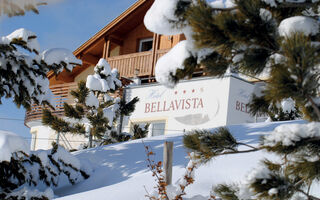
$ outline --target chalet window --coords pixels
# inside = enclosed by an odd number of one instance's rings
[[[164,135],[165,131],[165,122],[158,122],[150,124],[152,125],[152,136],[155,136]]]
[[[145,39],[141,39],[139,42],[139,52],[149,51],[152,50],[153,40],[153,38],[149,38]]]

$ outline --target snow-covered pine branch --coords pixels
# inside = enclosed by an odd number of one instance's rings
[[[5,132],[0,132],[0,139],[0,199],[40,199],[38,200],[53,199],[53,194],[52,187],[57,186],[63,174],[66,176],[71,184],[74,184],[88,178],[92,171],[88,166],[86,166],[63,148],[57,145],[54,145],[53,149],[45,151],[44,150],[34,151],[30,152],[27,143],[20,137],[11,133]]]
[[[89,147],[93,147],[93,143],[95,140],[95,145],[107,144],[127,140],[131,137],[117,132],[117,127],[118,123],[117,121],[121,115],[128,115],[134,110],[135,104],[139,99],[135,98],[130,102],[126,102],[119,97],[115,97],[115,92],[122,86],[121,82],[118,78],[118,73],[117,69],[112,69],[105,59],[100,59],[96,66],[94,68],[94,74],[87,77],[87,81],[78,83],[78,89],[71,92],[71,94],[75,99],[75,106],[64,104],[64,109],[66,118],[59,118],[52,115],[50,111],[46,110],[44,111],[43,120],[44,125],[47,125],[58,132],[68,133],[81,134],[89,138]]]
[[[247,183],[247,189],[233,186],[222,186],[217,189],[222,199],[288,199],[295,198],[300,195],[305,199],[319,199],[318,194],[310,194],[309,188],[318,181],[319,171],[317,167],[320,162],[319,157],[319,135],[318,124],[313,121],[320,121],[320,74],[319,70],[320,32],[319,12],[320,1],[301,0],[297,1],[269,0],[256,0],[216,1],[210,3],[205,0],[196,1],[190,0],[156,0],[145,16],[144,23],[150,31],[164,35],[185,34],[186,40],[179,43],[158,61],[156,67],[156,80],[172,88],[180,79],[190,76],[200,65],[210,75],[221,77],[231,72],[235,72],[253,77],[268,79],[262,92],[262,98],[252,102],[252,112],[269,114],[275,118],[296,118],[294,111],[302,112],[302,117],[312,122],[306,125],[286,126],[279,127],[273,132],[263,138],[261,144],[254,146],[239,142],[225,130],[221,129],[214,133],[210,133],[206,131],[195,131],[184,138],[185,146],[198,153],[204,163],[214,157],[229,154],[246,153],[263,149],[278,155],[279,161],[263,161],[260,168],[252,172]],[[287,112],[288,116],[276,116]],[[239,150],[239,146],[244,146],[245,150]]]
[[[60,0],[0,0],[0,16],[1,16],[5,15],[10,17],[15,16],[24,15],[26,11],[31,11],[38,14],[38,6],[45,5],[49,3],[57,2]]]
[[[71,71],[75,65],[81,65],[81,60],[79,60],[73,55],[71,51],[64,49],[51,49],[40,53],[40,48],[36,34],[25,29],[19,29],[6,36],[0,38],[0,104],[2,96],[7,98],[11,97],[14,98],[14,102],[19,106],[21,105],[29,109],[32,104],[43,104],[45,103],[54,106],[54,102],[52,99],[53,95],[49,88],[49,82],[46,75],[50,71],[57,73],[61,72],[64,69]]]

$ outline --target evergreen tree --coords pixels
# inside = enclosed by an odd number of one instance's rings
[[[154,32],[162,34],[171,34],[184,33],[187,41],[182,41],[167,54],[160,59],[157,64],[156,75],[157,80],[167,85],[172,86],[180,79],[190,75],[201,66],[209,74],[219,77],[223,76],[229,71],[255,76],[268,72],[268,80],[262,97],[254,97],[250,107],[252,113],[268,113],[272,115],[282,112],[277,105],[286,99],[291,98],[295,103],[296,107],[310,123],[301,125],[283,125],[261,138],[261,143],[257,146],[253,146],[237,141],[226,128],[219,129],[214,132],[206,131],[195,131],[185,136],[184,141],[185,146],[196,152],[198,156],[204,163],[212,158],[222,155],[245,153],[264,150],[274,153],[280,157],[280,161],[274,161],[264,160],[258,169],[252,171],[244,185],[219,185],[214,189],[217,196],[224,199],[319,199],[320,197],[310,193],[310,187],[319,181],[320,143],[320,126],[319,69],[320,59],[319,54],[320,48],[319,41],[320,37],[319,10],[320,2],[308,0],[299,1],[275,0],[246,0],[222,1],[209,3],[204,0],[156,0],[144,19],[148,29]],[[183,55],[177,62],[168,62],[178,55]],[[273,114],[270,108],[277,109]]]
[[[2,97],[9,98],[13,98],[17,106],[23,106],[28,110],[32,104],[48,104],[54,107],[54,104],[51,98],[52,94],[49,88],[49,81],[46,75],[50,70],[56,74],[60,73],[63,69],[71,71],[75,65],[81,64],[80,60],[76,59],[72,52],[65,49],[53,49],[40,52],[39,44],[37,40],[37,36],[32,32],[24,29],[19,29],[6,36],[0,38],[0,105]]]
[[[254,94],[253,93],[251,100],[251,101],[248,105],[249,109],[249,113],[253,116],[262,117],[268,117],[268,120],[273,121],[284,121],[293,120],[301,118],[301,113],[298,109],[294,104],[294,102],[291,98],[282,100],[281,103],[274,103],[272,102],[264,96],[258,96]]]
[[[75,58],[71,51],[64,49],[52,49],[41,52],[35,33],[24,29],[19,29],[6,36],[0,37],[0,104],[3,97],[13,99],[17,106],[23,106],[28,109],[33,104],[46,104],[53,107],[52,94],[49,88],[49,81],[46,75],[50,71],[58,75],[63,69],[71,71],[75,65],[81,65],[81,61]],[[12,153],[12,145],[22,144],[17,141],[17,137],[10,141],[4,140],[5,141],[0,150],[0,199],[7,200],[24,200],[28,199],[37,200],[48,200],[54,197],[51,187],[57,186],[61,175],[64,174],[64,178],[67,177],[70,183],[74,184],[85,178],[89,178],[89,173],[81,169],[79,161],[58,145],[54,145],[53,150],[26,153],[29,147]],[[43,4],[43,1],[25,0],[4,0],[0,2],[0,16],[6,15],[9,16],[23,15],[25,11],[32,11],[38,14],[37,6]],[[2,139],[4,139],[4,133],[2,133]]]
[[[127,102],[119,97],[115,98],[111,97],[110,94],[116,95],[115,92],[119,92],[121,85],[121,81],[117,78],[118,74],[116,69],[111,70],[110,66],[105,59],[100,59],[100,60],[94,69],[94,75],[89,75],[86,82],[78,82],[78,90],[71,91],[71,95],[75,98],[75,105],[70,105],[64,102],[64,111],[66,118],[60,118],[55,116],[48,110],[44,110],[42,120],[43,124],[51,127],[51,128],[59,133],[70,133],[83,135],[89,138],[89,147],[93,147],[93,140],[96,140],[100,144],[106,144],[123,141],[127,141],[131,138],[127,135],[117,132],[116,126],[119,125],[118,119],[133,112],[135,107],[135,103],[139,100],[137,97],[129,102]]]
[[[140,127],[140,125],[138,124],[134,124],[132,128],[132,132],[133,134],[132,139],[139,139],[147,137],[149,130],[150,123],[149,125],[148,123],[143,126],[145,127]]]
[[[82,169],[79,161],[63,148],[54,143],[52,150],[32,152],[28,154],[22,151],[12,153],[11,159],[9,161],[5,160],[0,161],[0,199],[5,200],[22,200],[26,199],[41,200],[48,200],[53,198],[53,192],[50,188],[58,185],[59,180],[61,179],[62,175],[66,176],[71,184],[77,183],[89,177],[89,172]]]

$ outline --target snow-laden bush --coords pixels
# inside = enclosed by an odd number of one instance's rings
[[[58,186],[59,181],[62,177],[66,176],[70,183],[74,184],[88,178],[91,172],[90,169],[82,167],[78,159],[73,156],[62,147],[55,144],[51,150],[43,150],[28,152],[28,146],[23,139],[10,133],[2,132],[1,131],[0,140],[0,199],[5,200],[38,200],[36,199],[43,200],[53,199],[53,193],[52,188]]]
[[[49,81],[46,74],[50,71],[57,74],[65,70],[71,71],[75,65],[80,65],[81,61],[74,56],[71,51],[64,49],[50,49],[40,53],[40,46],[38,42],[36,34],[25,29],[21,28],[6,36],[0,37],[0,105],[2,97],[8,98],[13,97],[15,103],[19,106],[21,105],[28,109],[33,104],[47,104],[54,106],[55,103],[52,99],[53,95],[49,87]]]
[[[134,111],[136,102],[138,101],[137,96],[127,103],[125,99],[116,96],[116,92],[118,92],[122,86],[121,82],[118,78],[118,73],[117,69],[111,69],[109,63],[104,59],[100,59],[96,66],[94,68],[94,74],[88,76],[86,82],[78,82],[78,90],[71,91],[71,95],[74,97],[76,105],[75,106],[64,103],[64,113],[67,118],[60,118],[55,116],[48,110],[44,110],[42,122],[44,125],[49,126],[54,130],[61,133],[66,133],[81,134],[89,138],[89,147],[129,140],[130,136],[126,134],[118,132],[117,127],[120,123],[120,116],[127,116]]]

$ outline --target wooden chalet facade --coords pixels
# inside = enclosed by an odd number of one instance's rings
[[[217,79],[210,77],[202,77],[195,79],[182,81],[173,89],[169,89],[159,84],[144,84],[125,88],[124,97],[128,101],[137,96],[140,98],[135,110],[130,117],[124,117],[121,130],[129,133],[133,124],[150,124],[148,136],[155,136],[197,129],[209,128],[234,124],[254,122],[253,118],[248,114],[246,106],[254,89],[255,85],[231,73],[222,79]],[[74,56],[82,60],[82,66],[78,66],[71,72],[64,71],[57,76],[52,73],[48,74],[51,89],[55,96],[57,104],[54,114],[60,116],[64,116],[63,102],[72,103],[71,90],[76,88],[79,80],[85,80],[89,74],[93,74],[93,70],[100,58],[106,58],[112,68],[117,68],[123,81],[138,77],[144,83],[155,83],[155,67],[157,60],[179,42],[185,39],[184,35],[175,35],[171,36],[154,34],[146,29],[143,22],[145,14],[152,5],[155,0],[139,0],[73,52]],[[26,113],[25,124],[30,127],[32,136],[31,149],[47,149],[51,147],[51,142],[61,138],[59,143],[69,149],[77,148],[87,140],[79,136],[64,134],[59,135],[49,128],[42,125],[41,121],[42,115],[42,107],[34,105],[31,110]],[[203,76],[201,72],[194,76]],[[37,138],[48,138],[43,141]]]
[[[175,45],[180,41],[185,39],[183,35],[168,36],[155,34],[147,30],[143,22],[144,16],[155,0],[139,0],[124,12],[116,18],[87,41],[74,51],[74,55],[83,62],[82,66],[78,66],[71,72],[64,71],[57,76],[52,73],[48,74],[50,82],[50,87],[56,96],[57,106],[55,114],[63,116],[63,101],[71,102],[69,92],[77,87],[77,82],[86,79],[87,75],[92,74],[94,66],[96,65],[100,58],[106,58],[112,68],[117,68],[121,77],[127,79],[137,76],[144,82],[150,82],[154,81],[154,70],[157,60],[171,49]],[[31,110],[26,113],[25,124],[30,127],[28,124],[33,121],[39,121],[42,116],[42,111],[41,107],[35,105]]]
[[[85,80],[89,74],[93,74],[93,70],[100,58],[106,58],[112,68],[117,68],[121,78],[127,80],[134,77],[139,77],[144,83],[154,82],[154,70],[157,60],[171,49],[175,45],[180,41],[185,39],[184,35],[180,35],[168,36],[155,34],[147,30],[143,22],[145,15],[155,0],[139,0],[93,36],[73,52],[77,58],[82,60],[82,66],[75,67],[72,72],[64,71],[57,76],[52,73],[48,73],[48,77],[50,82],[50,87],[56,99],[56,108],[53,113],[58,116],[64,116],[63,102],[72,103],[73,101],[69,91],[77,88],[77,83],[81,80]],[[25,121],[25,125],[31,128],[32,137],[35,138],[37,137],[38,128],[42,126],[41,120],[42,116],[42,107],[34,105],[31,110],[26,112]],[[36,144],[32,144],[36,149],[41,148]],[[50,136],[42,136],[45,137],[52,137]]]

